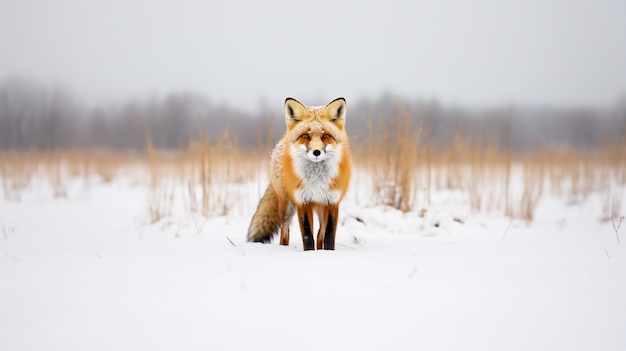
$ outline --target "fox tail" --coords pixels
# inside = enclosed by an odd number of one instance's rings
[[[276,193],[271,183],[266,190],[258,205],[257,209],[253,217],[248,230],[247,237],[247,242],[261,242],[265,243],[270,242],[273,236],[279,231],[281,223],[278,211],[278,199]]]

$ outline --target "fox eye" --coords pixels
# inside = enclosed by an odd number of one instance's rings
[[[309,139],[309,135],[305,133],[306,134],[302,134],[300,137],[304,139]]]
[[[323,137],[321,138],[326,139],[331,138],[331,135],[329,134],[323,134]]]

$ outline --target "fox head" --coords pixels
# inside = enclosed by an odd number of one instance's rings
[[[341,144],[345,142],[345,133],[344,129],[346,114],[346,103],[344,98],[338,98],[332,101],[324,107],[312,107],[306,106],[292,98],[287,98],[285,102],[285,119],[287,127],[287,133],[291,138],[291,142],[298,154],[304,157],[310,161],[317,162],[323,161],[341,152]]]

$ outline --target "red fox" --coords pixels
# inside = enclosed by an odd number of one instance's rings
[[[280,245],[289,245],[289,227],[294,214],[297,210],[304,250],[312,250],[316,248],[313,235],[313,216],[314,210],[319,220],[319,230],[317,236],[317,249],[334,250],[338,215],[338,207],[348,188],[351,174],[351,160],[347,136],[344,129],[346,116],[346,99],[338,98],[323,107],[311,107],[305,106],[293,98],[287,98],[284,106],[287,131],[272,152],[269,171],[270,183],[261,200],[249,226],[247,240],[254,242],[269,242],[280,228]]]

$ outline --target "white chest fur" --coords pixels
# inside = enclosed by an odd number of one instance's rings
[[[333,181],[337,176],[339,171],[339,163],[341,159],[341,147],[339,144],[334,150],[328,151],[325,160],[318,162],[314,162],[308,159],[302,149],[293,146],[290,151],[293,161],[294,171],[302,181],[302,186],[295,194],[296,200],[300,203],[305,203],[334,204],[339,202],[341,195],[340,191],[331,189],[331,185]]]

